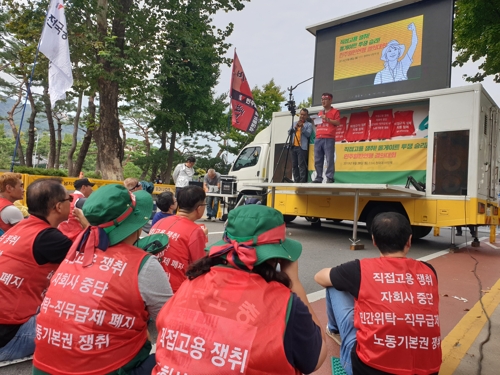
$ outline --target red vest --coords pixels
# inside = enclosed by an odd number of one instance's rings
[[[182,216],[170,216],[160,220],[153,225],[149,234],[161,233],[169,236],[169,243],[166,249],[156,255],[166,273],[173,291],[175,293],[186,279],[185,273],[189,265],[195,261],[205,256],[204,248],[206,236],[199,225]],[[199,246],[194,250],[194,244],[190,243],[195,235],[204,240],[197,242]]]
[[[327,138],[331,138],[335,139],[336,135],[336,126],[335,126],[329,122],[324,121],[316,126],[316,138],[318,139]],[[340,114],[338,110],[332,107],[329,111],[325,113],[327,118],[333,120],[340,120]],[[320,111],[318,116],[322,116],[324,111]]]
[[[50,279],[58,264],[37,265],[33,255],[33,244],[35,239],[40,232],[51,227],[48,223],[32,215],[28,219],[23,220],[0,238],[0,272],[2,279],[0,283],[0,299],[2,307],[0,309],[0,324],[23,324],[36,313],[41,303]]]
[[[441,364],[441,339],[439,321],[439,299],[437,279],[433,271],[423,263],[412,259],[380,257],[382,258],[360,260],[361,270],[361,282],[359,295],[354,308],[354,324],[357,329],[357,355],[366,365],[385,372],[406,375],[420,375],[438,372]]]
[[[68,220],[64,221],[59,224],[58,229],[71,240],[75,241],[76,238],[83,230],[81,225],[77,218],[73,215],[74,205],[79,198],[84,198],[84,195],[78,191],[75,191],[72,195],[74,200],[70,204],[70,212],[68,218]]]
[[[0,212],[5,208],[8,206],[14,205],[13,204],[13,203],[7,199],[3,198],[0,197]],[[0,218],[0,229],[4,231],[2,232],[5,232],[14,226],[14,225],[6,223]]]
[[[212,267],[211,271],[193,280],[184,282],[180,288],[161,310],[157,319],[158,336],[156,354],[157,364],[153,370],[152,374],[187,374],[217,375],[222,374],[298,374],[299,372],[290,365],[285,355],[283,339],[286,326],[286,312],[291,293],[289,289],[277,282],[268,283],[259,275],[222,267]]]
[[[38,369],[54,375],[78,373],[83,374],[104,374],[117,370],[132,360],[147,341],[147,321],[149,317],[138,287],[138,274],[141,262],[147,254],[132,246],[121,243],[104,251],[95,249],[93,265],[82,268],[83,254],[75,253],[75,243],[53,277],[37,319],[34,360],[33,365]]]

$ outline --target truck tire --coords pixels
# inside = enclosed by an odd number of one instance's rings
[[[372,232],[371,228],[373,221],[373,220],[379,213],[388,212],[396,212],[406,216],[406,212],[401,212],[401,210],[398,210],[397,207],[393,207],[389,206],[389,207],[381,205],[376,205],[371,209],[367,215],[366,220],[366,228],[371,237]]]
[[[313,223],[315,223],[321,220],[319,219],[321,218],[315,217],[306,217],[308,216],[305,217],[306,221]]]
[[[366,221],[366,227],[370,235],[372,234],[371,229],[372,224],[374,219],[377,214],[384,212],[397,212],[405,216],[406,214],[397,209],[385,208],[381,206],[376,206],[368,213]],[[412,225],[412,239],[415,240],[420,239],[428,235],[431,231],[433,227],[420,226]]]
[[[295,215],[283,215],[284,221],[285,223],[289,223],[293,221],[297,216]]]
[[[431,232],[432,228],[433,227],[411,225],[412,231],[412,240],[420,239],[426,236]]]

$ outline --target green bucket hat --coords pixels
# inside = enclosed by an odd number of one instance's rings
[[[302,251],[302,245],[297,241],[286,238],[286,229],[283,216],[280,212],[270,207],[259,205],[243,205],[229,212],[226,228],[222,240],[205,249],[209,253],[209,257],[225,256],[229,264],[241,269],[252,269],[254,265],[258,265],[270,259],[278,258],[293,261],[298,259]]]
[[[112,246],[120,242],[139,229],[146,224],[149,220],[153,206],[153,200],[151,195],[145,191],[141,190],[131,193],[122,185],[114,184],[110,184],[101,187],[92,193],[86,200],[82,210],[85,216],[91,225],[102,228],[108,234],[110,245]]]

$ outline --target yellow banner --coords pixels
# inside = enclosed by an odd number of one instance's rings
[[[60,178],[64,187],[70,192],[74,191],[74,182],[80,178],[70,177],[47,176],[39,175],[34,175],[22,174],[22,180],[24,184],[25,189],[33,182],[38,179],[45,178]],[[92,190],[95,190],[102,186],[109,184],[118,184],[122,185],[124,183],[122,181],[114,180],[108,180],[89,178],[89,181],[95,184]],[[166,191],[170,191],[175,193],[175,185],[159,184],[154,184],[154,189],[153,194],[160,194]],[[4,174],[1,171],[0,174]]]
[[[412,67],[421,65],[422,36],[423,32],[423,15],[415,17],[341,36],[336,38],[334,69],[334,80],[349,78],[367,75],[376,73],[384,69],[384,61],[382,58],[382,53],[389,42],[396,41],[402,52],[398,60],[401,61],[406,55],[412,43],[412,37],[411,24],[413,24],[417,35],[417,42],[415,52],[411,57],[412,63]]]
[[[427,150],[427,139],[411,139],[413,140],[386,141],[363,143],[336,144],[336,158],[335,169],[339,172],[382,172],[393,171],[422,170],[426,170]]]

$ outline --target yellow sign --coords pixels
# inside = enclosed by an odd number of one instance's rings
[[[388,141],[341,144],[336,144],[336,160],[335,167],[337,172],[379,172],[392,171],[425,170],[427,157],[427,139],[413,139],[409,140]]]
[[[399,51],[398,61],[402,62],[408,54],[410,61],[412,67],[421,65],[422,38],[423,32],[423,15],[415,17],[345,35],[336,38],[334,69],[334,80],[349,78],[373,74],[384,70],[387,58],[383,56],[389,43]],[[412,51],[411,45],[414,41],[414,51],[410,57],[409,55]],[[415,31],[416,41],[413,37],[413,29]]]

